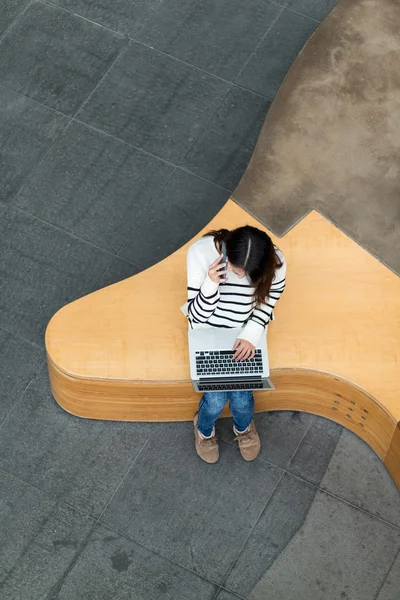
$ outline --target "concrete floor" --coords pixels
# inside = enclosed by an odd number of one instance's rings
[[[138,424],[86,421],[66,414],[52,399],[46,371],[43,336],[48,319],[65,303],[135,273],[165,257],[199,231],[222,206],[242,176],[270,104],[283,77],[308,37],[335,2],[328,0],[286,0],[281,4],[264,0],[112,0],[58,0],[54,3],[4,0],[0,13],[0,406],[0,600],[146,600],[266,600],[400,600],[400,495],[382,464],[363,442],[334,423],[304,414],[278,412],[256,416],[262,442],[261,456],[247,465],[233,445],[230,421],[220,421],[221,459],[214,467],[202,463],[193,452],[192,424]]]

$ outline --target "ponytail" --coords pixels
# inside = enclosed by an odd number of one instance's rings
[[[259,270],[255,269],[247,274],[255,287],[254,297],[257,305],[259,306],[265,302],[269,295],[272,282],[275,276],[276,270],[282,267],[283,263],[277,253],[277,249],[269,237],[270,246],[266,263],[261,271],[257,272]]]

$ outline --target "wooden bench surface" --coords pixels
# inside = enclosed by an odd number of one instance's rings
[[[281,239],[274,239],[285,255],[288,267],[287,287],[275,311],[276,320],[269,326],[268,344],[271,368],[296,368],[311,369],[339,375],[361,387],[374,396],[396,420],[400,422],[400,385],[398,376],[400,327],[400,279],[387,268],[317,213],[313,211]],[[179,308],[186,299],[186,245],[169,257],[146,271],[80,299],[62,308],[50,321],[46,334],[46,344],[49,360],[63,372],[77,378],[145,382],[188,382],[190,378],[187,348],[187,322]],[[246,223],[263,228],[258,222],[236,204],[230,201],[205,229],[224,227],[232,228]]]

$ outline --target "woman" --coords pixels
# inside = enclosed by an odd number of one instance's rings
[[[271,239],[265,232],[250,226],[244,226],[231,231],[224,229],[210,232],[190,246],[187,257],[188,283],[188,317],[192,327],[214,327],[243,328],[234,345],[234,360],[245,360],[253,357],[258,343],[273,315],[273,309],[285,286],[286,267],[283,255],[274,245]],[[228,392],[205,392],[201,399],[194,420],[195,444],[198,455],[208,463],[218,462],[219,450],[215,434],[215,423],[229,398],[233,422],[233,430],[244,460],[255,460],[260,450],[260,442],[253,419],[254,401],[252,391],[238,391]],[[226,245],[227,264],[222,263],[222,243]]]

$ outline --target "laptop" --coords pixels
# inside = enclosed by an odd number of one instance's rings
[[[257,345],[254,359],[243,361],[232,361],[233,353],[232,348],[242,329],[234,328],[230,329],[208,327],[204,328],[189,329],[188,335],[189,341],[190,371],[194,388],[196,392],[217,391],[275,389],[269,377],[269,370],[268,355],[265,335],[263,335],[259,345]]]

